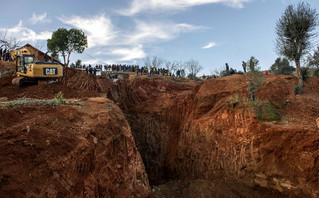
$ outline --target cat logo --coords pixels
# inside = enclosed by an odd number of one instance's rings
[[[44,68],[44,75],[57,75],[57,68]]]

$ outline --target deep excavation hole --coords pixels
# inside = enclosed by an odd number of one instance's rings
[[[132,133],[135,140],[136,145],[140,153],[143,160],[146,171],[149,179],[150,185],[158,185],[166,183],[171,180],[176,179],[176,175],[167,167],[167,154],[168,136],[168,132],[169,128],[165,122],[158,117],[147,114],[131,114],[127,115],[127,119],[131,127]]]

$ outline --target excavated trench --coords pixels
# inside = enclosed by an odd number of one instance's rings
[[[162,79],[152,79],[121,81],[112,88],[112,98],[120,107],[124,113],[129,124],[137,147],[143,160],[150,184],[154,189],[161,188],[161,192],[169,191],[168,195],[188,197],[197,197],[200,193],[202,197],[220,196],[233,197],[254,197],[317,196],[317,183],[315,170],[319,163],[315,162],[309,174],[305,177],[303,172],[294,166],[290,166],[286,163],[295,163],[302,167],[306,167],[303,162],[295,161],[295,156],[304,153],[304,149],[310,147],[316,150],[319,138],[315,128],[305,129],[301,127],[287,128],[270,124],[258,122],[252,108],[247,104],[229,100],[229,97],[235,94],[239,94],[246,97],[246,85],[241,77],[237,77],[229,81],[215,81],[214,87],[208,83],[198,85],[178,82],[167,82]],[[302,137],[296,139],[302,133],[308,133],[309,141],[305,144]],[[285,148],[274,142],[281,142],[285,140]],[[299,140],[304,146],[294,147]],[[294,153],[289,154],[291,148],[297,148]],[[286,152],[288,156],[282,157],[281,152]],[[306,185],[307,179],[315,182]],[[168,194],[156,194],[164,197]]]
[[[175,109],[179,107],[169,102],[165,103],[162,98],[157,95],[162,93],[154,93],[154,89],[159,89],[157,81],[145,81],[122,81],[114,88],[112,94],[114,99],[123,111],[130,126],[137,147],[141,155],[149,179],[150,185],[158,185],[166,183],[169,181],[178,179],[178,175],[169,167],[169,154],[174,148],[174,138],[179,132],[182,119],[182,111]],[[178,86],[177,91],[182,92],[184,91],[189,92],[193,86],[185,85],[182,87]],[[167,84],[159,86],[169,86]],[[172,95],[167,96],[171,99]]]

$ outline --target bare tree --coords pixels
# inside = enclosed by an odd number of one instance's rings
[[[144,61],[145,66],[151,69],[151,68],[155,67],[156,68],[162,67],[163,63],[164,65],[165,60],[162,58],[155,56],[151,57],[153,58],[147,57],[145,58]]]
[[[176,74],[175,73],[180,67],[180,62],[176,61],[170,62],[172,61],[167,61],[165,62],[166,68],[166,69],[170,71],[172,74]]]
[[[189,76],[192,78],[196,77],[196,76],[203,68],[204,67],[200,66],[198,61],[193,59],[191,59],[189,60],[184,63],[185,67],[188,71],[189,72]]]
[[[10,50],[13,50],[19,47],[20,45],[20,43],[15,39],[17,38],[7,38],[7,31],[5,31],[5,32],[2,39],[0,39],[0,45],[1,49],[3,47]]]

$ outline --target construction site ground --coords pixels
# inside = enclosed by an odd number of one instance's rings
[[[88,74],[83,71],[68,68],[59,82],[52,84],[30,85],[18,87],[11,84],[14,74],[14,63],[0,62],[0,197],[319,197],[319,130],[316,121],[319,117],[319,78],[313,77],[305,82],[304,95],[294,95],[293,88],[297,83],[297,77],[282,75],[266,75],[264,85],[255,92],[257,102],[249,102],[250,94],[247,90],[249,84],[245,75],[236,75],[199,82],[189,80],[163,76],[150,77],[146,76],[123,79],[114,82],[109,79]],[[269,121],[260,121],[258,112],[266,116],[265,107],[269,104],[275,109],[278,119]],[[63,93],[63,97],[56,98],[59,92]]]

